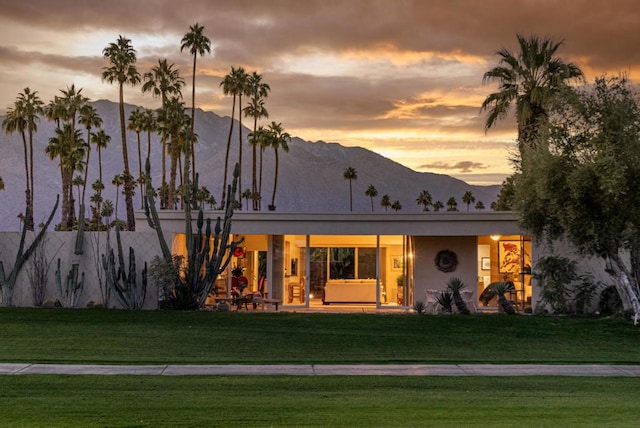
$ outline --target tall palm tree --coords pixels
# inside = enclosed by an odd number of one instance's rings
[[[249,95],[248,88],[248,74],[241,68],[242,72],[238,76],[237,80],[238,88],[238,124],[239,122],[238,131],[238,173],[239,171],[238,180],[238,200],[241,201],[242,177],[243,153],[242,123],[242,99],[243,95]],[[241,210],[241,203],[240,208]]]
[[[189,32],[184,35],[181,41],[181,52],[185,49],[189,49],[189,51],[193,56],[192,87],[191,127],[190,135],[194,136],[195,116],[195,103],[196,61],[198,55],[202,56],[206,53],[211,53],[211,40],[203,34],[204,27],[199,25],[197,22],[189,27]],[[192,166],[192,182],[195,182],[196,167],[195,162],[194,140],[189,141],[190,147]]]
[[[275,210],[275,199],[279,167],[279,163],[278,150],[281,149],[288,153],[289,149],[288,143],[291,139],[290,134],[286,132],[285,133],[281,123],[272,122],[269,126],[268,129],[270,133],[270,146],[274,149],[275,159],[274,183],[271,202],[268,208],[271,212]]]
[[[103,120],[95,109],[95,107],[89,104],[85,104],[80,111],[79,123],[84,126],[87,131],[87,135],[85,143],[86,153],[85,166],[86,164],[82,192],[80,202],[81,206],[84,206],[87,182],[91,149],[90,145],[91,141],[91,130],[94,128],[99,128],[102,126]]]
[[[157,123],[155,114],[153,110],[146,108],[143,113],[142,120],[142,131],[147,133],[147,150],[146,159],[150,159],[151,143],[151,134],[157,130]]]
[[[220,84],[225,95],[232,95],[232,111],[228,136],[226,148],[224,170],[221,204],[220,208],[224,210],[226,193],[229,155],[230,153],[231,139],[234,126],[234,121],[236,106],[236,100],[241,89],[239,81],[240,77],[246,73],[242,67],[236,68],[232,66],[230,73],[225,76]]]
[[[37,130],[37,126],[39,119],[39,115],[43,113],[43,103],[37,94],[37,91],[31,91],[29,87],[25,87],[23,92],[19,93],[13,108],[9,108],[2,124],[3,129],[8,136],[18,131],[22,137],[25,169],[25,178],[26,188],[25,192],[26,206],[25,223],[28,230],[34,230],[33,212],[34,203],[33,199],[34,181],[33,142],[33,135]],[[28,133],[28,145],[25,132]]]
[[[447,201],[447,211],[453,212],[458,211],[457,206],[458,205],[456,200],[455,197],[451,196]]]
[[[356,179],[357,179],[357,172],[354,167],[348,166],[343,173],[343,177],[345,180],[349,180],[349,184],[350,206],[350,211],[353,211],[352,202],[352,181]]]
[[[135,220],[133,208],[133,180],[129,168],[128,152],[127,148],[124,103],[124,84],[135,86],[141,82],[140,74],[137,70],[135,64],[137,60],[136,56],[136,52],[132,45],[130,40],[120,35],[115,43],[110,43],[107,47],[103,49],[103,56],[109,60],[111,65],[103,68],[102,79],[110,84],[117,83],[119,88],[119,106],[121,135],[123,162],[124,166],[123,172],[124,178],[124,190],[127,215],[127,230],[135,230]]]
[[[416,200],[417,205],[422,205],[423,207],[423,212],[425,212],[429,211],[429,205],[433,204],[432,203],[432,197],[429,191],[423,189]]]
[[[256,139],[257,123],[260,118],[268,118],[268,112],[264,105],[264,100],[268,95],[271,87],[267,84],[262,82],[262,76],[254,71],[247,79],[247,92],[250,97],[250,102],[244,110],[245,116],[254,118],[252,138],[249,140],[252,147],[252,194],[258,194],[257,173],[257,147],[258,143]],[[258,210],[258,202],[257,198],[253,198],[253,210]]]
[[[143,174],[142,166],[141,139],[140,135],[143,131],[144,123],[144,114],[142,110],[137,108],[130,113],[129,118],[127,129],[132,131],[136,133],[137,138],[137,142],[138,162],[139,170],[138,181],[140,186],[141,208],[144,208],[144,203],[143,182],[142,178]]]
[[[65,90],[60,90],[63,95],[60,100],[64,109],[62,112],[62,121],[71,125],[71,130],[75,132],[76,126],[77,116],[89,99],[81,94],[83,88],[76,89],[74,84],[73,84]]]
[[[374,204],[373,200],[378,194],[378,192],[374,185],[370,184],[365,192],[366,196],[370,197],[371,203],[371,209],[373,213],[374,211]]]
[[[476,201],[476,200],[472,192],[473,191],[466,191],[462,197],[463,204],[464,203],[467,207],[467,211],[469,211],[470,205]]]
[[[85,149],[80,130],[74,130],[71,123],[66,123],[60,128],[56,128],[55,135],[49,139],[49,143],[45,150],[51,161],[58,157],[61,176],[62,188],[62,202],[61,226],[63,230],[71,230],[74,225],[75,219],[73,201],[73,178],[75,171],[83,171],[83,163],[85,156]]]
[[[182,98],[182,89],[185,85],[185,81],[180,75],[179,70],[176,69],[174,64],[168,64],[167,59],[159,59],[157,65],[152,68],[150,72],[145,73],[142,88],[142,93],[151,92],[154,98],[161,98],[161,109],[166,108],[170,97],[177,97]],[[165,138],[161,138],[162,150],[162,178],[161,189],[167,188],[167,179],[166,162],[167,150],[166,148],[167,142]],[[161,195],[161,207],[163,201],[166,201],[168,195]]]
[[[389,195],[386,194],[382,196],[381,201],[381,205],[385,210],[385,212],[387,212],[388,208],[392,206]]]
[[[116,222],[118,219],[118,214],[117,216],[118,206],[119,190],[121,185],[123,185],[125,181],[124,174],[117,174],[113,177],[112,181],[112,185],[116,185],[116,190],[115,211],[115,216]]]
[[[535,141],[539,127],[548,120],[550,104],[554,97],[572,81],[583,78],[583,72],[574,63],[566,63],[555,54],[563,42],[555,42],[549,38],[543,38],[533,35],[527,38],[518,34],[519,53],[503,48],[496,53],[500,58],[500,64],[485,73],[483,79],[484,83],[495,81],[499,83],[499,90],[486,97],[480,111],[488,111],[485,127],[485,131],[494,126],[497,121],[506,117],[510,107],[514,102],[518,128],[518,142],[521,153],[523,147],[530,145]]]

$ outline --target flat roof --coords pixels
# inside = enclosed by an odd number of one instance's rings
[[[275,212],[237,211],[233,213],[231,232],[238,234],[255,234],[278,235],[294,234],[303,235],[402,235],[425,236],[473,236],[498,234],[503,235],[520,235],[526,233],[519,227],[517,213],[508,211],[464,212],[383,213],[297,213]],[[169,233],[184,233],[184,212],[179,210],[162,210],[158,212],[163,231]],[[136,211],[136,230],[151,230],[147,222],[144,211]],[[223,211],[204,211],[204,219],[211,218],[214,225],[217,218],[225,216]],[[198,211],[192,213],[194,229]]]

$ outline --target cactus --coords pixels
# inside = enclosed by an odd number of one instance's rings
[[[61,266],[61,259],[58,257],[57,264],[57,268],[55,272],[55,279],[60,299],[59,299],[65,307],[76,307],[84,285],[84,272],[82,272],[80,281],[78,279],[79,267],[79,263],[75,262],[72,263],[72,267],[66,277],[64,287],[62,283]]]
[[[84,204],[80,204],[80,216],[78,222],[74,252],[75,257],[72,258],[72,265],[70,270],[66,277],[66,281],[63,288],[62,277],[60,270],[61,262],[59,258],[57,264],[57,269],[55,273],[55,278],[60,299],[64,304],[65,307],[76,307],[84,285],[84,272],[82,272],[80,281],[78,280],[80,263],[78,256],[83,255],[85,222],[84,215]]]
[[[187,143],[185,153],[185,164],[183,169],[185,224],[186,245],[187,255],[186,260],[185,275],[177,280],[172,294],[162,306],[178,309],[199,309],[203,307],[207,297],[214,289],[215,281],[218,275],[224,271],[230,262],[234,250],[244,239],[229,242],[234,203],[227,203],[223,220],[219,215],[212,230],[212,222],[210,218],[204,219],[202,206],[198,211],[195,237],[192,228],[192,215],[190,169],[189,145]],[[148,158],[146,164],[147,193],[145,197],[145,213],[149,226],[156,230],[164,258],[167,263],[172,263],[173,258],[163,233],[155,204],[153,186],[151,182],[150,163]],[[232,184],[228,186],[228,195],[236,194],[239,168],[236,163]],[[199,177],[196,173],[196,186]]]
[[[142,273],[142,283],[139,287],[137,281],[135,251],[129,246],[129,260],[128,269],[125,269],[125,263],[120,233],[120,227],[118,223],[116,226],[116,235],[118,255],[118,265],[116,269],[116,258],[112,247],[109,251],[108,257],[102,254],[102,262],[105,273],[107,286],[115,292],[116,299],[124,308],[137,310],[142,308],[146,299],[147,281],[147,264],[145,261]]]
[[[58,195],[52,211],[44,225],[38,233],[33,241],[28,248],[24,250],[27,226],[25,221],[22,229],[20,242],[12,270],[7,275],[2,262],[0,260],[0,290],[2,299],[2,303],[6,306],[11,306],[13,291],[18,275],[25,263],[29,258],[37,246],[43,238],[46,231],[53,219],[59,203],[59,195]]]

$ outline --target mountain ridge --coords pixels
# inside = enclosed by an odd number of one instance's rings
[[[371,199],[364,194],[369,185],[374,185],[379,192],[373,204],[375,212],[385,211],[380,205],[380,198],[387,193],[392,202],[398,200],[402,206],[402,212],[421,212],[423,207],[417,205],[416,199],[422,190],[430,191],[434,202],[439,200],[445,204],[450,196],[456,197],[460,212],[467,209],[460,199],[467,190],[488,209],[497,196],[501,185],[484,186],[472,185],[448,175],[416,171],[363,147],[346,147],[337,142],[307,141],[293,136],[289,144],[289,153],[279,150],[279,173],[275,205],[278,212],[349,212],[349,182],[343,178],[344,170],[350,166],[357,170],[357,179],[353,180],[353,212],[371,212]],[[200,176],[199,184],[207,187],[220,203],[226,146],[231,118],[197,108],[195,130],[200,140],[195,146],[196,168]],[[0,159],[0,172],[5,184],[5,191],[0,193],[0,230],[20,230],[18,214],[24,211],[24,165],[21,139],[18,133],[8,136],[3,133],[0,138],[4,154]],[[62,190],[58,163],[47,158],[45,148],[50,137],[54,135],[55,124],[41,118],[34,139],[35,188],[34,219],[36,223],[42,222],[53,206],[56,196]],[[103,128],[111,137],[111,144],[102,151],[104,188],[103,197],[116,202],[115,187],[111,185],[112,177],[123,170],[122,151],[120,139],[118,103],[102,99],[92,102],[103,120]],[[265,212],[271,201],[275,160],[273,150],[267,149],[263,154],[262,208]],[[155,188],[161,184],[161,149],[158,135],[151,135],[151,152],[152,178]],[[243,163],[242,188],[251,187],[251,148],[246,142],[251,129],[243,125]],[[138,174],[137,134],[127,130],[127,140],[130,171],[136,178]],[[89,163],[87,199],[92,192],[90,186],[98,177],[97,152],[93,146]],[[238,157],[238,123],[235,118],[234,129],[231,137],[230,170]],[[121,194],[118,198],[118,218],[125,217],[124,199]],[[147,135],[141,134],[142,154],[146,157]],[[137,193],[134,197],[134,209],[141,209],[140,197]],[[125,104],[126,117],[138,106]],[[85,139],[87,129],[78,128]]]

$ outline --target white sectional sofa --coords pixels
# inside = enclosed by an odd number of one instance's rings
[[[347,280],[330,280],[325,283],[323,302],[324,304],[337,303],[376,303],[376,279],[349,279]]]

